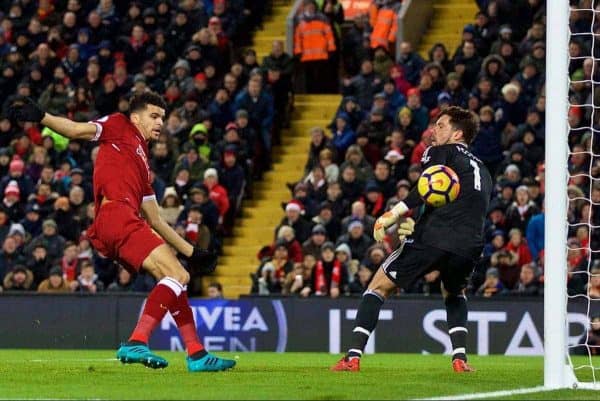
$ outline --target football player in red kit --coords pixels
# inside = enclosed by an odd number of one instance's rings
[[[186,289],[190,276],[171,250],[169,245],[187,258],[192,266],[209,272],[215,269],[217,255],[210,251],[196,248],[181,237],[160,217],[158,204],[152,188],[148,160],[148,141],[157,140],[164,122],[166,105],[160,94],[148,92],[132,96],[129,106],[129,116],[119,113],[112,114],[90,122],[76,122],[44,112],[33,100],[26,98],[15,101],[9,108],[9,117],[15,121],[40,123],[71,139],[97,141],[100,147],[94,168],[93,179],[96,216],[87,233],[92,245],[100,254],[118,261],[128,269],[135,271],[143,268],[159,281],[147,298],[143,311],[129,340],[121,345],[116,356],[122,363],[139,363],[152,368],[164,368],[169,364],[165,359],[151,352],[148,346],[149,337],[167,312],[172,314],[187,349],[187,364],[189,372],[210,371],[230,369],[235,365],[235,361],[217,357],[207,352],[199,340]]]

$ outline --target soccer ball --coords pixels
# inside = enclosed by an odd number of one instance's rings
[[[460,185],[458,176],[450,167],[443,165],[435,165],[429,167],[422,172],[417,184],[418,191],[423,200],[429,205],[436,207],[440,207],[455,200],[458,196],[460,191]]]

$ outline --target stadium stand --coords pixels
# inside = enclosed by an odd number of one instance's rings
[[[406,196],[420,175],[419,158],[430,142],[429,125],[443,108],[453,105],[466,107],[480,116],[480,132],[472,151],[483,160],[493,174],[495,188],[485,228],[486,245],[468,292],[483,296],[512,295],[541,295],[543,286],[544,107],[544,23],[545,7],[542,1],[516,2],[449,0],[437,2],[431,26],[419,44],[401,43],[397,56],[387,41],[390,29],[388,16],[401,2],[384,0],[373,2],[368,14],[345,22],[338,82],[343,99],[328,123],[310,130],[309,156],[301,179],[288,182],[289,196],[284,208],[285,217],[276,226],[274,240],[261,249],[252,287],[252,293],[336,296],[360,292],[367,284],[372,273],[395,246],[395,238],[388,237],[383,244],[374,244],[371,235],[372,222],[393,204]],[[431,294],[440,292],[439,276],[434,272],[401,292]],[[574,270],[587,260],[581,251],[571,251],[569,262]],[[589,164],[583,156],[576,155],[571,158],[571,169],[585,169]],[[570,114],[575,126],[583,126],[582,120],[588,118],[582,111],[574,109]],[[590,240],[588,231],[572,233],[572,242],[582,243]],[[571,280],[571,291],[581,293],[586,291],[582,284]],[[573,207],[573,219],[581,218],[583,204]],[[582,66],[570,68],[581,79],[587,70]],[[587,191],[587,185],[573,183],[572,192]],[[586,150],[588,136],[583,135],[582,142],[572,145]],[[589,95],[589,86],[576,88],[583,98]],[[343,290],[330,293],[331,282],[336,282]],[[574,46],[586,46],[575,41]]]

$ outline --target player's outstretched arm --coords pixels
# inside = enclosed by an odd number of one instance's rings
[[[216,267],[217,256],[214,252],[196,247],[192,245],[179,235],[160,215],[159,210],[159,205],[154,197],[143,202],[141,206],[144,217],[155,231],[169,244],[181,254],[186,257],[193,267],[207,273],[213,272]]]
[[[93,123],[76,122],[66,118],[52,115],[46,112],[32,99],[27,97],[17,99],[10,104],[8,110],[8,116],[11,120],[21,122],[31,122],[40,123],[48,127],[66,137],[70,139],[82,139],[89,140],[95,138],[97,127]]]
[[[410,210],[420,205],[422,201],[416,189],[413,189],[404,201],[399,202],[390,210],[385,213],[377,219],[374,225],[373,234],[374,239],[378,242],[383,241],[385,237],[387,228],[398,222],[398,219],[406,214]]]

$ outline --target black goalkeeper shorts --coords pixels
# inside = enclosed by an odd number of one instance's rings
[[[381,266],[387,277],[395,283],[398,288],[406,288],[411,285],[419,278],[432,271],[437,270],[441,272],[440,277],[445,289],[450,293],[457,294],[461,292],[467,285],[471,274],[474,268],[474,260],[430,246],[412,242],[406,242],[404,245],[398,248],[388,256]]]

